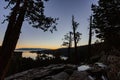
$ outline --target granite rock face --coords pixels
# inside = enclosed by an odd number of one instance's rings
[[[32,69],[19,73],[17,73],[8,77],[5,78],[5,80],[120,80],[120,70],[118,65],[116,68],[116,64],[112,64],[114,63],[107,65],[105,65],[101,63],[93,63],[95,64],[79,65],[81,66],[69,64],[58,64],[50,65],[46,67],[41,67]],[[83,70],[78,70],[78,69],[82,69]],[[89,65],[90,68],[88,68]],[[87,69],[86,67],[87,66]]]
[[[42,67],[28,70],[20,73],[15,74],[4,79],[7,80],[91,80],[88,76],[88,72],[84,71],[81,72],[77,70],[78,65],[77,67],[77,65],[65,64],[58,64],[54,65],[51,65],[46,67]]]
[[[45,67],[43,67],[32,69],[19,73],[13,75],[6,78],[4,79],[7,80],[68,80],[68,79],[73,72],[73,71],[77,69],[77,66],[75,65],[65,64],[67,65],[63,64],[55,64],[57,65],[52,65]]]
[[[100,61],[101,61],[107,64],[108,70],[106,71],[107,77],[108,75],[109,80],[120,80],[120,55],[119,57],[120,53],[119,51],[119,56],[117,52],[118,52],[116,49],[113,53],[113,51],[109,53],[111,55],[105,55],[102,57],[101,57]],[[118,55],[115,55],[116,54]]]
[[[84,71],[85,72],[74,71],[70,78],[68,79],[71,80],[92,80],[88,77],[88,73]]]

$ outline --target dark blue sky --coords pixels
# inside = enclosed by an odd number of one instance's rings
[[[26,22],[24,22],[22,29],[22,33],[21,33],[19,41],[17,47],[29,47],[52,48],[57,48],[61,47],[62,41],[62,39],[67,32],[72,30],[71,22],[72,16],[73,15],[75,16],[75,20],[80,24],[78,28],[78,31],[83,34],[82,35],[81,38],[82,38],[79,43],[79,45],[84,45],[88,43],[88,35],[89,19],[88,21],[90,14],[91,16],[92,11],[91,10],[91,4],[97,2],[97,0],[49,0],[49,2],[46,2],[45,5],[45,12],[46,16],[51,16],[56,18],[57,17],[59,18],[57,27],[58,31],[52,34],[48,31],[49,32],[44,32],[41,30],[33,28]],[[0,21],[2,22],[3,18],[4,19],[3,15],[10,13],[9,12],[8,10],[4,10],[3,7],[4,7],[6,3],[2,0],[0,2]],[[3,24],[0,24],[0,44],[1,46],[2,42],[6,27],[7,27],[7,22]]]

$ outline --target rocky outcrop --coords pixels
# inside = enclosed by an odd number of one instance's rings
[[[115,50],[112,51],[108,53],[111,55],[103,55],[100,60],[102,62],[106,63],[108,68],[107,73],[107,77],[108,75],[109,80],[120,80],[120,55],[119,57],[120,52],[119,51]],[[119,52],[119,54],[117,53]]]
[[[111,55],[108,57],[108,64],[109,62],[108,68],[109,66],[109,71],[107,72],[108,76],[110,79],[111,80],[120,80],[119,71],[120,73],[120,57],[119,56],[115,56]]]
[[[104,74],[104,68],[99,66],[101,65],[100,64],[96,64],[98,63],[91,65],[89,69],[88,66],[89,66],[88,64],[86,69],[86,65],[81,65],[79,68],[77,65],[65,64],[58,64],[50,65],[46,67],[41,67],[33,69],[28,70],[20,73],[15,74],[4,79],[7,80],[96,80],[94,79],[103,80],[107,80],[107,79]]]
[[[32,69],[19,73],[15,74],[5,78],[5,80],[120,80],[120,57],[116,55],[110,55],[108,56],[104,55],[104,57],[103,55],[99,61],[103,63],[98,63],[82,65],[78,66],[79,65],[65,64],[58,64],[50,65],[46,67],[41,67]],[[105,63],[106,65],[102,64]]]
[[[69,77],[73,72],[73,71],[77,69],[77,66],[75,65],[65,64],[67,65],[63,64],[59,64],[55,65],[51,65],[46,67],[43,67],[32,69],[19,73],[13,75],[6,78],[4,79],[7,80],[67,80]]]
[[[84,72],[74,71],[70,78],[68,79],[71,80],[91,80],[88,76],[88,74],[85,70]]]

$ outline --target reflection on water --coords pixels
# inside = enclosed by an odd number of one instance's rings
[[[22,57],[29,58],[36,59],[37,55],[37,53],[32,53],[28,51],[22,53]]]
[[[36,59],[43,59],[41,60],[49,59],[50,60],[55,58],[56,57],[51,54],[45,54],[43,53],[39,54],[41,53],[38,54],[34,52],[25,51],[22,53],[22,57],[29,58],[31,58],[35,60]],[[67,60],[69,58],[67,57],[61,56],[59,57],[63,60]]]
[[[34,52],[35,53],[32,52],[26,51],[22,53],[22,57],[29,58],[31,58],[35,60],[35,59],[39,57],[40,58],[44,60],[46,59],[50,59],[55,58],[53,55],[49,54],[43,54],[45,53],[38,54]]]
[[[41,53],[42,54],[37,54],[37,59],[41,59],[44,60],[49,59],[50,60],[55,58],[56,57],[51,54],[47,54]]]

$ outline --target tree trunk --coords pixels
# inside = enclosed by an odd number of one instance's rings
[[[88,55],[89,53],[88,59],[88,61],[91,55],[91,47],[92,35],[92,16],[90,16],[90,26],[89,31],[89,35],[88,48]]]
[[[0,53],[0,65],[1,63],[0,68],[0,79],[4,71],[6,64],[7,66],[8,59],[7,61],[8,57],[12,56],[10,55],[12,54],[8,55],[9,52],[10,54],[10,50],[11,50],[8,45],[12,44],[10,42],[11,36],[10,36],[12,32],[13,31],[14,31],[13,27],[14,29],[15,20],[16,22],[17,11],[19,7],[19,3],[20,4],[18,1],[13,9],[13,12],[12,12],[10,17],[9,20],[8,26],[6,31],[2,45]]]
[[[69,40],[68,53],[69,63],[71,60],[71,52],[70,52],[72,44],[72,32],[69,32],[69,36],[70,36]]]
[[[78,26],[75,26],[74,17],[73,15],[72,18],[72,22],[73,30],[74,42],[74,61],[72,61],[76,64],[78,64],[79,63],[77,51],[77,47],[76,36],[76,27]]]
[[[8,62],[9,64],[11,57],[12,56],[17,44],[18,39],[20,34],[20,29],[21,31],[22,24],[24,20],[25,13],[26,7],[25,8],[26,3],[21,10],[18,17],[14,16],[14,21],[16,18],[16,21],[14,23],[11,21],[9,21],[8,27],[5,35],[1,50],[0,55],[1,53],[0,57],[1,55],[0,60],[0,64],[3,66],[0,66],[0,70],[1,70],[0,74],[1,80],[5,80],[4,79],[8,66],[9,66]],[[11,24],[9,23],[11,22]],[[14,14],[14,11],[13,12]]]

